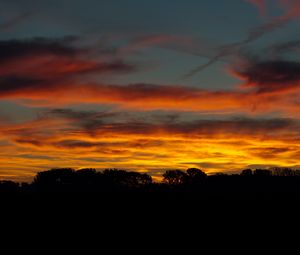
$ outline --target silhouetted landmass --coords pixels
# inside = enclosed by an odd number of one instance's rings
[[[279,200],[281,199],[300,200],[300,170],[295,170],[287,168],[275,168],[271,170],[259,169],[254,170],[248,169],[243,170],[240,174],[229,175],[221,173],[207,176],[201,169],[191,168],[186,171],[176,170],[168,170],[163,175],[163,181],[160,183],[155,183],[150,175],[142,173],[113,169],[109,169],[99,172],[94,169],[83,169],[76,171],[70,168],[54,169],[48,171],[40,172],[36,175],[32,183],[17,183],[10,181],[0,181],[0,194],[2,199],[14,197],[25,199],[43,199],[46,197],[55,197],[59,199],[67,194],[73,198],[83,196],[102,201],[108,199],[133,199],[157,201],[200,201],[213,200],[217,201],[222,200]]]

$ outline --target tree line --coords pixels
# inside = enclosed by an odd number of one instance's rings
[[[7,192],[108,192],[141,191],[150,193],[153,192],[165,192],[170,191],[179,192],[206,192],[210,193],[237,192],[300,192],[300,170],[296,170],[288,168],[281,168],[277,167],[269,170],[263,169],[246,169],[237,174],[229,174],[219,173],[208,175],[202,170],[195,168],[191,168],[186,171],[176,170],[168,170],[163,174],[161,183],[154,182],[152,178],[149,174],[115,169],[109,169],[102,171],[97,171],[91,168],[87,169],[75,170],[71,168],[53,169],[47,171],[39,172],[31,183],[18,183],[11,181],[0,181],[0,193]]]

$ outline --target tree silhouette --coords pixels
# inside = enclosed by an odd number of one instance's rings
[[[7,181],[3,180],[5,181],[0,181],[0,192],[3,193],[1,192],[8,193],[13,193],[18,191],[20,187],[19,184],[12,181]]]
[[[255,170],[253,175],[257,177],[268,177],[272,176],[272,172],[270,170],[262,169],[257,169]]]
[[[38,173],[34,179],[33,184],[36,188],[44,190],[54,191],[57,190],[57,191],[61,190],[65,188],[67,189],[67,186],[71,186],[74,182],[75,172],[75,170],[71,168],[63,168],[61,169],[53,169],[48,171],[40,172]]]
[[[112,169],[108,169],[103,172],[103,176],[107,183],[109,183],[115,186],[120,186],[132,188],[134,187],[138,187],[151,184],[152,182],[152,178],[151,176],[147,174],[143,174],[135,172],[129,172],[124,170]]]
[[[7,198],[21,198],[35,196],[39,199],[55,198],[54,202],[62,198],[64,203],[70,199],[76,201],[81,199],[95,201],[99,198],[100,203],[104,201],[128,201],[132,198],[142,199],[153,198],[163,201],[170,198],[190,199],[214,199],[218,197],[223,199],[266,198],[278,197],[279,196],[286,198],[300,199],[300,170],[295,170],[288,168],[278,168],[270,170],[262,169],[253,170],[249,169],[242,170],[241,174],[216,174],[207,176],[202,170],[195,168],[190,168],[186,172],[179,170],[172,170],[166,171],[163,175],[163,184],[159,183],[153,183],[151,176],[147,174],[116,169],[107,169],[103,171],[97,171],[93,168],[81,169],[77,171],[71,168],[54,169],[38,173],[31,184],[22,183],[21,184],[10,181],[0,181],[0,199],[2,194]]]
[[[167,170],[163,175],[163,182],[170,185],[178,185],[186,183],[188,175],[184,172],[180,170]]]
[[[253,171],[250,169],[246,169],[241,172],[241,176],[243,176],[248,177],[253,175]]]
[[[293,170],[289,168],[283,168],[277,167],[272,169],[272,173],[274,176],[289,177],[296,176],[296,171]]]
[[[195,168],[191,168],[187,170],[188,180],[189,183],[193,183],[197,184],[203,182],[207,177],[206,173],[199,169]]]

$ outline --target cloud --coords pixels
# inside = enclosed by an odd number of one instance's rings
[[[16,27],[21,24],[28,19],[32,17],[35,13],[32,11],[26,11],[24,12],[23,12],[14,16],[14,17],[8,19],[2,23],[0,23],[0,30],[1,32],[5,32],[10,30]]]
[[[87,47],[78,47],[80,39],[73,37],[67,37],[59,39],[35,38],[28,40],[18,40],[0,41],[0,99],[13,100],[23,104],[34,106],[60,106],[78,103],[86,103],[105,104],[125,109],[156,110],[199,111],[223,111],[254,112],[266,112],[274,110],[296,112],[299,107],[296,100],[286,103],[284,98],[264,95],[263,99],[256,92],[262,88],[255,87],[251,90],[244,91],[238,89],[226,91],[217,91],[177,85],[144,84],[146,83],[122,85],[107,83],[99,80],[105,80],[105,75],[112,76],[136,71],[137,67],[127,63],[122,60],[100,55],[93,56],[94,49]],[[249,65],[240,70],[235,70],[236,75],[243,78],[252,78],[252,73],[259,72],[255,68],[256,62]],[[264,69],[281,69],[281,66],[264,64]],[[292,70],[288,72],[294,65],[290,64],[286,71],[286,78],[292,74]],[[101,121],[89,121],[89,125],[100,125]],[[256,77],[262,79],[263,75]],[[295,73],[293,77],[297,78]],[[272,104],[279,107],[273,107]]]
[[[20,144],[27,144],[37,146],[37,147],[44,146],[44,142],[36,139],[29,139],[23,138],[19,138],[14,141]]]
[[[190,121],[184,120],[185,121],[163,122],[159,120],[155,122],[145,121],[131,121],[129,116],[124,120],[121,115],[115,115],[113,119],[105,118],[109,116],[109,112],[106,116],[103,112],[98,113],[82,112],[72,111],[72,116],[71,120],[69,114],[61,116],[48,115],[27,123],[6,125],[1,127],[0,131],[9,136],[18,136],[18,142],[29,143],[40,145],[40,143],[34,143],[35,139],[30,139],[26,137],[29,133],[31,138],[35,137],[38,139],[42,137],[41,142],[53,141],[57,139],[61,140],[61,137],[56,137],[56,134],[66,130],[66,136],[72,137],[76,137],[76,134],[95,137],[108,137],[137,135],[153,137],[159,136],[168,137],[176,137],[205,138],[215,136],[237,137],[241,136],[259,136],[262,138],[267,136],[275,138],[279,134],[289,134],[292,138],[292,131],[296,131],[294,138],[300,139],[300,134],[298,131],[299,123],[293,119],[262,119],[240,118],[234,118],[221,120],[205,119],[198,119]],[[93,115],[104,116],[99,118],[99,122],[102,119],[101,125],[87,125]],[[65,144],[78,144],[78,148],[81,144],[80,139],[63,139]],[[99,145],[101,143],[96,143],[90,141],[82,144],[82,147],[87,147]],[[167,112],[165,117],[168,118]]]
[[[91,56],[94,50],[93,48],[83,48],[76,45],[79,38],[69,37],[58,39],[36,38],[26,40],[16,40],[0,41],[0,98],[15,98],[34,99],[38,98],[43,100],[43,96],[39,97],[38,94],[46,94],[44,96],[55,95],[65,93],[74,88],[76,92],[83,93],[87,84],[82,81],[93,80],[95,75],[118,74],[132,72],[136,69],[133,65],[124,63],[122,60],[98,56],[95,57]]]
[[[101,150],[110,151],[119,149],[120,150],[127,151],[123,149],[125,148],[138,148],[143,149],[156,147],[163,146],[163,142],[159,141],[144,139],[137,139],[133,141],[115,142],[117,141],[107,142],[94,142],[82,140],[64,140],[50,144],[56,148],[65,149],[73,149],[94,150]]]
[[[86,123],[92,120],[92,116],[104,116],[104,112],[79,111],[68,109],[54,109],[52,114],[44,110],[45,116],[41,115],[36,120],[20,123],[7,123],[0,126],[0,135],[8,140],[5,150],[0,151],[0,163],[8,169],[25,169],[28,176],[36,171],[53,167],[94,167],[102,169],[109,167],[123,168],[144,171],[157,175],[171,167],[182,169],[194,166],[201,166],[210,172],[239,170],[249,165],[258,164],[287,165],[300,164],[294,156],[300,151],[299,145],[300,137],[300,124],[298,120],[274,118],[265,119],[241,118],[205,119],[166,121],[148,121],[138,120],[129,116],[125,120],[121,113],[113,118],[102,118],[102,125],[92,125],[88,127]],[[10,164],[7,163],[7,156],[12,159]],[[271,155],[265,159],[260,155]],[[277,157],[270,157],[276,153]],[[166,118],[170,115],[166,112]],[[288,149],[284,149],[288,143]]]
[[[2,94],[9,93],[13,93],[19,90],[25,90],[27,91],[43,89],[54,90],[60,87],[64,84],[69,84],[82,79],[87,79],[87,76],[104,74],[109,73],[124,73],[131,72],[135,69],[134,66],[127,64],[120,60],[96,59],[91,59],[90,55],[94,49],[75,47],[76,38],[72,37],[66,37],[59,39],[35,38],[28,40],[18,40],[0,41],[0,90]]]
[[[87,131],[87,132],[91,133],[96,129],[101,126],[105,123],[109,123],[109,121],[113,121],[115,118],[119,119],[119,118],[122,113],[116,112],[108,112],[102,111],[104,112],[86,111],[75,111],[71,109],[51,109],[45,111],[41,113],[41,117],[42,116],[49,119],[53,118],[57,118],[68,121],[73,125],[76,127],[80,127]]]
[[[215,91],[175,85],[143,84],[116,85],[112,84],[90,83],[42,83],[36,82],[23,85],[24,81],[14,84],[2,85],[0,89],[0,98],[14,100],[23,104],[32,106],[55,107],[74,104],[75,103],[90,103],[104,105],[108,105],[116,109],[137,110],[141,111],[158,110],[174,110],[183,112],[190,111],[220,112],[249,113],[265,113],[277,111],[283,113],[292,114],[298,112],[300,106],[297,100],[297,94],[291,95],[290,90],[285,90],[284,93],[275,93],[274,89],[269,91],[270,93],[260,93],[266,87],[261,85],[253,86],[248,86],[248,89],[222,90]],[[234,70],[234,74],[241,78],[246,79],[241,74],[249,69]],[[287,88],[294,88],[290,84]],[[293,96],[293,101],[289,96]],[[275,85],[279,88],[281,86]]]
[[[246,0],[246,2],[248,2],[254,5],[258,10],[261,16],[264,17],[267,15],[267,0]]]
[[[215,56],[211,57],[207,63],[203,65],[197,67],[186,74],[183,78],[188,78],[193,76],[226,57],[232,56],[236,54],[245,46],[251,43],[256,41],[266,35],[286,26],[290,21],[299,17],[300,15],[300,3],[296,0],[281,0],[280,3],[284,9],[284,13],[282,15],[272,18],[261,25],[254,28],[249,31],[247,35],[243,40],[229,44],[218,47]],[[245,0],[255,5],[259,10],[263,15],[266,11],[266,1],[262,0]]]
[[[120,85],[106,84],[55,83],[51,84],[41,83],[35,80],[32,84],[26,80],[9,79],[12,81],[17,81],[17,83],[8,84],[8,83],[1,84],[0,91],[0,98],[7,99],[27,99],[39,102],[39,100],[45,105],[52,105],[76,103],[84,103],[116,104],[126,108],[155,109],[199,110],[217,110],[235,107],[240,107],[242,102],[238,98],[240,94],[233,92],[217,92],[202,90],[194,88],[183,87],[171,85],[139,84]],[[217,99],[220,105],[212,105]]]
[[[150,35],[146,35],[135,37],[131,40],[130,39],[127,46],[121,47],[117,52],[125,54],[137,52],[140,50],[151,47],[157,47],[165,49],[177,51],[204,57],[209,59],[213,54],[217,45],[210,41],[210,43],[202,38],[196,38],[192,36],[183,35],[165,34],[154,34]]]
[[[69,119],[72,121],[85,121],[94,120],[92,121],[99,120],[104,120],[104,119],[116,117],[119,113],[115,112],[105,112],[85,111],[77,111],[70,109],[66,108],[63,108],[59,109],[52,109],[46,110],[43,114],[44,116],[49,117]]]
[[[300,4],[298,0],[279,0],[279,4],[283,7],[285,11],[284,16],[290,19],[298,18],[300,15]]]
[[[40,37],[30,39],[22,40],[8,40],[0,41],[0,62],[2,63],[6,61],[9,61],[26,57],[33,57],[37,55],[43,56],[44,55],[60,56],[73,57],[85,51],[84,49],[77,49],[72,45],[78,38],[72,36],[68,36],[60,39],[52,39]]]
[[[262,61],[254,58],[250,58],[248,63],[243,66],[240,65],[234,69],[235,74],[246,82],[245,86],[250,87],[256,88],[259,93],[265,93],[277,91],[283,92],[284,91],[294,90],[299,90],[300,86],[300,63],[295,61],[279,60],[268,60]]]
[[[297,97],[297,92],[300,88],[300,63],[295,57],[295,53],[300,46],[298,39],[281,43],[276,43],[254,54],[249,51],[239,51],[239,57],[235,63],[230,67],[229,71],[235,76],[245,81],[242,87],[254,90],[258,93],[271,94],[277,94],[277,96],[283,98],[292,93]]]
[[[173,35],[165,34],[152,34],[154,35],[149,35],[139,36],[132,39],[126,46],[122,47],[118,50],[119,54],[128,54],[136,52],[139,50],[150,47],[159,46],[161,47],[175,41],[183,41],[183,37]]]
[[[91,59],[85,56],[82,49],[76,49],[65,45],[62,48],[60,44],[49,42],[44,43],[44,40],[33,41],[33,44],[27,42],[23,43],[7,42],[1,47],[4,53],[0,54],[0,75],[2,78],[9,77],[18,77],[20,80],[29,78],[42,80],[46,82],[51,82],[56,83],[68,81],[68,82],[73,78],[81,79],[87,76],[95,74],[99,75],[109,73],[125,73],[133,71],[134,67],[119,60],[111,60]]]
[[[295,54],[300,52],[300,40],[292,40],[290,41],[289,41],[281,43],[277,43],[270,46],[266,49],[265,53],[267,53],[268,54],[270,58],[278,58],[285,54],[290,53],[291,53]]]
[[[77,140],[65,140],[58,142],[54,144],[55,147],[70,148],[70,149],[83,148],[94,148],[100,144],[92,142],[83,141]]]
[[[272,20],[262,25],[250,30],[246,38],[238,42],[233,43],[224,45],[217,48],[217,52],[215,56],[209,59],[209,60],[206,64],[199,66],[196,68],[187,73],[184,77],[184,78],[188,78],[193,76],[207,68],[226,57],[234,56],[236,54],[246,45],[255,41],[259,39],[268,33],[270,33],[277,29],[282,27],[288,23],[289,21],[290,20],[284,17],[278,17],[280,18],[275,18]]]
[[[254,147],[250,149],[249,148],[249,153],[254,156],[257,157],[264,159],[262,158],[273,158],[275,159],[288,153],[298,151],[299,148],[292,148],[280,146],[281,147]]]
[[[14,78],[7,80],[12,83],[4,83],[0,81],[0,98],[4,99],[19,100],[28,100],[23,102],[30,105],[41,106],[49,106],[68,105],[74,103],[89,103],[115,105],[122,109],[141,110],[158,110],[162,109],[166,110],[189,111],[220,111],[249,112],[267,112],[276,110],[284,112],[293,112],[299,109],[299,105],[291,101],[284,105],[282,104],[286,99],[285,95],[274,97],[272,94],[268,95],[259,96],[257,87],[249,91],[236,90],[228,91],[213,91],[187,87],[171,85],[141,84],[118,85],[93,83],[48,83],[36,81],[19,80]]]

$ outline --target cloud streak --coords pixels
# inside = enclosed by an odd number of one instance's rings
[[[255,6],[258,10],[261,16],[264,17],[267,15],[267,0],[246,0],[246,2],[248,2]]]
[[[13,79],[11,84],[3,83],[0,90],[0,98],[4,99],[19,100],[28,100],[23,102],[30,105],[43,106],[67,105],[74,103],[89,103],[115,105],[124,109],[156,110],[165,109],[183,111],[226,111],[230,110],[234,111],[251,113],[253,110],[253,105],[261,105],[255,109],[258,112],[265,112],[277,110],[285,111],[289,111],[296,107],[292,102],[284,106],[279,104],[277,109],[274,103],[280,103],[284,102],[285,97],[278,95],[274,96],[274,91],[270,91],[261,96],[256,92],[261,92],[261,87],[253,87],[253,90],[227,91],[212,91],[186,87],[149,84],[114,85],[96,84],[72,84],[62,83],[48,84],[37,81],[20,81]],[[251,75],[251,73],[244,73],[240,72],[239,74],[243,79],[245,75]]]
[[[34,12],[32,11],[27,11],[22,13],[21,13],[12,18],[7,19],[7,20],[2,23],[0,23],[0,31],[2,32],[6,32],[11,30],[21,24],[25,21],[30,18],[34,15]]]
[[[273,18],[261,25],[250,30],[246,38],[238,42],[227,44],[222,46],[217,49],[217,54],[208,61],[207,63],[196,68],[187,73],[183,78],[185,79],[193,76],[226,57],[232,56],[236,54],[245,46],[251,43],[256,41],[261,38],[267,34],[271,33],[278,29],[282,28],[287,25],[290,21],[299,17],[300,15],[300,5],[297,1],[289,0],[282,0],[280,2],[285,11],[283,15]],[[254,5],[259,9],[260,13],[264,15],[266,12],[266,1],[262,0],[248,0],[246,1]]]

